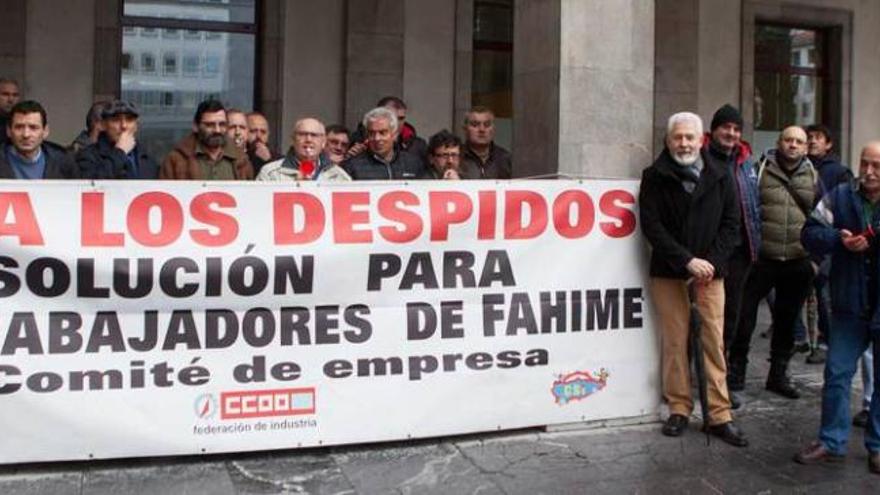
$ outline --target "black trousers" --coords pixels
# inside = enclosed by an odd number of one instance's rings
[[[776,300],[772,312],[774,329],[771,342],[771,361],[787,363],[793,353],[794,339],[794,323],[810,291],[814,271],[808,258],[802,259],[782,261],[761,259],[753,266],[746,281],[737,328],[729,350],[729,361],[735,363],[747,363],[751,338],[755,328],[759,304],[767,295],[771,289],[776,289]]]
[[[724,280],[725,297],[724,316],[724,327],[723,331],[725,354],[730,349],[737,331],[737,325],[741,311],[742,301],[746,282],[752,267],[751,256],[747,248],[743,249],[740,245],[728,261],[728,270]]]

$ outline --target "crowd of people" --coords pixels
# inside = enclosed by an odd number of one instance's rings
[[[738,110],[727,104],[716,111],[706,134],[700,116],[685,111],[669,116],[664,149],[642,176],[639,200],[642,230],[652,249],[650,265],[651,291],[660,324],[663,396],[670,409],[661,433],[675,437],[685,434],[694,405],[689,358],[699,361],[697,379],[705,409],[704,430],[739,448],[750,443],[730,413],[743,405],[736,393],[745,390],[751,344],[760,302],[773,292],[769,372],[764,383],[765,390],[795,400],[802,395],[787,371],[796,349],[796,328],[806,301],[816,303],[815,332],[809,332],[810,363],[825,362],[819,438],[794,456],[796,463],[809,464],[840,461],[845,456],[851,425],[864,427],[869,471],[880,475],[880,406],[880,393],[872,385],[880,376],[880,367],[871,359],[880,339],[880,240],[880,141],[868,142],[861,151],[857,180],[835,154],[832,132],[824,125],[789,126],[780,133],[776,147],[756,158],[742,137],[743,119]],[[861,358],[864,384],[863,410],[850,418],[851,384]]]
[[[215,180],[299,181],[304,180],[338,181],[403,179],[407,180],[510,179],[512,174],[511,154],[495,142],[495,117],[491,109],[477,106],[467,112],[463,128],[464,140],[446,129],[424,140],[406,120],[407,106],[399,97],[390,96],[379,99],[376,107],[365,114],[357,129],[352,131],[339,124],[326,126],[319,119],[308,117],[297,120],[291,132],[292,147],[281,155],[270,149],[270,130],[266,115],[226,107],[218,100],[204,100],[196,108],[191,131],[164,157],[153,157],[139,140],[140,110],[131,102],[120,100],[95,102],[87,111],[85,128],[68,147],[49,141],[48,113],[38,101],[21,99],[20,85],[12,79],[0,78],[0,123],[5,131],[0,138],[0,179]]]
[[[735,446],[747,446],[746,435],[734,424],[731,412],[741,405],[737,393],[745,389],[751,342],[761,301],[773,294],[770,368],[764,388],[792,400],[801,396],[787,369],[800,340],[806,341],[812,363],[826,363],[819,439],[794,457],[803,464],[840,460],[845,453],[850,424],[865,427],[870,471],[880,474],[880,421],[879,392],[872,392],[880,367],[872,362],[871,348],[880,340],[880,240],[880,142],[867,143],[861,152],[858,180],[834,153],[833,133],[824,125],[790,126],[780,133],[776,147],[756,158],[742,137],[743,119],[738,109],[726,104],[716,112],[705,135],[700,117],[686,111],[669,117],[664,150],[643,173],[639,199],[642,230],[652,248],[650,267],[652,297],[658,312],[661,339],[663,396],[670,412],[661,432],[676,437],[686,432],[693,406],[688,337],[697,308],[701,343],[708,416],[703,418],[706,431]],[[407,104],[393,96],[382,98],[353,131],[309,117],[297,120],[291,132],[292,147],[280,156],[269,148],[269,123],[263,114],[227,108],[216,99],[199,103],[190,132],[161,161],[150,155],[138,139],[140,109],[122,100],[95,102],[87,112],[85,130],[66,148],[49,141],[48,115],[38,101],[21,101],[19,84],[0,77],[0,179],[82,179],[320,181],[411,179],[511,179],[511,153],[494,143],[494,113],[486,107],[476,107],[467,112],[463,128],[464,140],[444,129],[425,141],[406,120]],[[850,386],[860,358],[865,386],[863,411],[849,418]],[[796,339],[805,302],[816,315]]]

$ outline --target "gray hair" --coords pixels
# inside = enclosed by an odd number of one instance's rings
[[[666,134],[668,135],[671,133],[675,126],[682,124],[692,125],[695,129],[697,135],[701,136],[703,133],[703,126],[702,119],[694,113],[690,112],[681,112],[671,115],[668,120]]]
[[[373,120],[386,120],[391,128],[392,132],[396,132],[399,127],[398,119],[396,113],[387,107],[377,107],[367,112],[364,116],[362,122],[365,129],[368,128],[368,123]]]

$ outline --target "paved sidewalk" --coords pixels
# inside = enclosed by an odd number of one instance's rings
[[[752,442],[748,448],[737,449],[714,439],[706,446],[706,437],[699,432],[699,420],[692,421],[689,433],[676,439],[661,436],[658,423],[632,426],[546,433],[532,430],[504,434],[346,448],[331,448],[219,456],[0,467],[0,494],[107,495],[146,494],[276,494],[291,493],[330,494],[494,494],[747,493],[798,493],[843,494],[880,493],[880,476],[868,473],[861,429],[853,431],[849,458],[842,465],[802,467],[790,461],[795,452],[814,438],[818,424],[822,366],[806,365],[802,353],[793,359],[793,375],[803,385],[804,397],[794,402],[763,391],[768,343],[756,333],[753,360],[758,361],[750,370],[743,408],[736,417]]]

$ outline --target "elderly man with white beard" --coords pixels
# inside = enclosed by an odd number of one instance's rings
[[[701,118],[690,112],[673,114],[668,121],[665,148],[653,164],[643,172],[639,197],[641,228],[652,249],[650,265],[651,293],[660,328],[662,348],[662,391],[670,412],[662,430],[663,435],[677,437],[685,433],[694,404],[691,392],[688,353],[691,296],[700,316],[700,337],[702,345],[704,366],[708,404],[708,417],[703,418],[704,428],[711,434],[734,446],[742,447],[748,444],[744,434],[733,422],[726,380],[726,366],[723,347],[724,277],[728,260],[739,240],[740,215],[733,180],[725,165],[701,148],[703,129]]]

